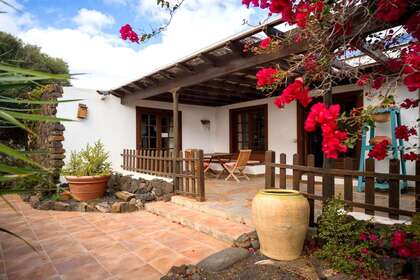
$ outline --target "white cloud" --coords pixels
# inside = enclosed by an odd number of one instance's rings
[[[126,43],[121,41],[117,34],[108,34],[104,32],[94,32],[85,26],[95,26],[99,28],[112,24],[110,18],[105,15],[88,17],[77,15],[79,27],[62,29],[32,27],[26,30],[15,33],[26,42],[40,46],[43,51],[51,56],[60,57],[68,62],[72,73],[89,73],[71,81],[75,87],[102,89],[111,89],[138,78],[159,67],[163,66],[216,42],[245,28],[242,24],[242,19],[248,19],[253,11],[240,6],[237,0],[189,0],[184,3],[190,3],[182,7],[177,13],[167,31],[162,33],[160,42],[145,47],[138,50],[133,49]]]
[[[79,27],[79,29],[85,32],[93,34],[98,33],[105,26],[114,24],[116,22],[112,16],[104,14],[99,11],[82,8],[79,10],[77,15],[72,19]]]
[[[103,0],[104,4],[111,5],[126,5],[131,1],[129,0]]]
[[[22,27],[26,26],[26,27],[34,25],[35,21],[33,17],[30,13],[25,12],[23,6],[17,2],[13,0],[6,1],[15,8],[13,8],[0,2],[0,11],[5,12],[0,14],[0,30],[3,31],[14,34],[16,34],[20,31]]]

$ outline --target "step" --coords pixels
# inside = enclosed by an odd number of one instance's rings
[[[254,230],[252,227],[223,218],[215,216],[175,204],[176,203],[159,201],[145,204],[145,210],[186,226],[214,237],[218,240],[231,243],[244,233],[249,233]]]
[[[192,198],[181,196],[172,196],[171,201],[176,204],[182,206],[205,213],[210,215],[215,216],[233,221],[239,223],[244,224],[254,229],[254,226],[251,216],[251,209],[239,206],[235,206],[220,204],[213,202],[199,202]]]

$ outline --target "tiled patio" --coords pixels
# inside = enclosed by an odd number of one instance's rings
[[[239,183],[232,180],[226,181],[222,179],[206,178],[205,186],[206,194],[206,202],[199,202],[181,197],[175,197],[175,202],[182,205],[201,210],[210,214],[215,214],[253,226],[251,215],[251,209],[252,199],[259,190],[264,188],[265,182],[264,176],[252,176],[250,181],[243,180]],[[406,193],[401,195],[400,208],[414,211],[415,207],[415,198],[413,193]],[[375,204],[383,206],[387,206],[388,202],[388,197],[386,192],[380,191],[375,192]],[[354,187],[353,197],[355,201],[364,202],[365,197],[363,192],[356,192]],[[343,186],[337,183],[335,191],[336,195],[343,197]],[[322,195],[322,187],[321,183],[316,183],[315,194]],[[316,203],[316,215],[320,214],[321,204],[318,200]],[[301,184],[301,190],[306,192],[306,184],[303,180]],[[292,188],[292,181],[288,179],[288,188]],[[378,212],[375,214],[386,216],[385,213]],[[364,210],[355,208],[354,211],[362,211]],[[275,181],[278,182],[278,177]]]
[[[5,233],[0,233],[1,250],[0,279],[40,279],[45,280],[54,279],[140,279],[144,280],[159,279],[173,265],[195,263],[207,256],[228,246],[228,244],[217,240],[211,237],[144,211],[124,214],[111,214],[47,211],[34,210],[17,196],[7,196],[19,213],[14,212],[5,202],[0,201],[0,221],[1,227],[8,229],[23,237],[37,248],[38,253],[21,241]]]

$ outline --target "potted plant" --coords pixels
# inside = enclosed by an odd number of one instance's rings
[[[103,196],[105,192],[107,183],[112,171],[108,152],[105,151],[104,146],[101,141],[96,141],[93,146],[87,144],[86,148],[78,152],[71,152],[70,159],[66,166],[63,169],[63,175],[64,175],[69,184],[70,191],[74,197],[80,201],[85,201],[95,199]]]
[[[390,119],[390,113],[388,109],[395,106],[395,100],[393,95],[389,95],[384,97],[381,103],[377,106],[375,111],[372,115],[372,118],[375,122],[382,123],[388,122]]]

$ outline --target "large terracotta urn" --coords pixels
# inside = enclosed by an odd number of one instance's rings
[[[292,260],[299,257],[303,248],[305,238],[309,222],[309,204],[306,198],[297,191],[282,189],[266,189],[258,192],[254,198],[252,204],[252,215],[260,243],[261,253],[268,257],[278,260]]]
[[[110,176],[106,175],[104,176],[67,176],[65,177],[69,184],[70,192],[74,198],[80,201],[86,201],[95,199],[104,196],[108,180]]]

